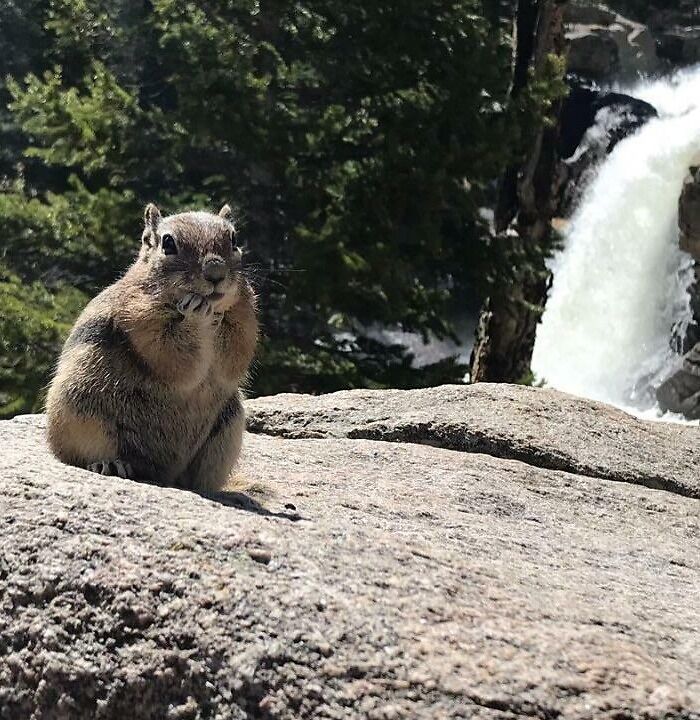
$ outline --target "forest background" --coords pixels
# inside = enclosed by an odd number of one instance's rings
[[[495,238],[491,220],[502,173],[525,159],[537,131],[556,122],[555,109],[565,90],[563,64],[554,58],[539,75],[533,69],[525,90],[513,98],[513,27],[522,8],[537,1],[459,0],[8,0],[0,10],[0,417],[38,410],[60,346],[75,316],[89,299],[123,272],[138,250],[144,204],[155,200],[164,212],[234,205],[250,274],[260,296],[263,338],[249,388],[252,394],[292,391],[321,392],[354,387],[416,387],[463,380],[468,369],[457,355],[420,368],[406,347],[382,341],[377,329],[400,329],[430,339],[456,338],[455,322],[475,314],[495,283],[509,283],[512,269],[538,265],[552,250],[550,239],[527,248]],[[643,20],[646,1],[617,2],[616,8]]]

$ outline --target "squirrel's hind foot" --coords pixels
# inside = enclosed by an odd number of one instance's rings
[[[95,473],[106,476],[117,476],[121,478],[128,479],[133,477],[131,465],[119,459],[95,462],[87,466],[88,470]]]

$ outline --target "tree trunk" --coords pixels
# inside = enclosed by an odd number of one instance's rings
[[[549,243],[555,200],[556,150],[559,131],[558,119],[561,107],[561,101],[553,110],[557,123],[539,128],[530,151],[523,165],[507,168],[501,180],[494,224],[495,242],[510,243],[519,250],[513,255],[528,258],[531,268],[515,268],[512,275],[496,279],[482,310],[471,360],[471,382],[524,382],[530,375],[530,365],[536,329],[547,294],[549,279],[545,264],[545,249]],[[511,100],[515,100],[527,86],[531,67],[536,77],[543,72],[549,54],[563,55],[565,47],[563,12],[567,0],[519,0],[516,21],[516,43]]]

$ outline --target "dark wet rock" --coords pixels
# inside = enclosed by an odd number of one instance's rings
[[[673,66],[683,66],[692,65],[700,62],[700,25],[688,27],[677,27],[665,29],[657,34],[657,53],[659,57],[670,62]]]
[[[650,119],[658,116],[656,109],[650,104],[644,101],[622,93],[604,91],[595,83],[591,83],[572,74],[567,77],[570,89],[562,110],[562,132],[560,138],[560,156],[566,159],[572,157],[586,138],[587,147],[592,144],[585,135],[597,125],[602,126],[592,133],[606,154],[610,152],[618,142],[636,131]]]
[[[570,70],[601,81],[621,80],[626,82],[634,80],[638,76],[690,65],[700,62],[700,7],[695,0],[675,0],[671,3],[661,1],[648,3],[646,8],[640,3],[634,19],[625,18],[606,6],[583,0],[570,0],[566,10],[567,31],[570,42]]]
[[[654,33],[671,27],[689,27],[700,24],[700,8],[696,0],[656,0],[649,3],[649,8],[645,20]]]
[[[567,26],[566,36],[569,43],[568,66],[569,71],[593,79],[610,81],[615,80],[630,80],[655,71],[659,66],[654,37],[647,27],[622,16],[603,6],[592,4],[573,4],[567,6],[566,18]]]
[[[570,71],[575,72],[588,77],[600,79],[611,77],[618,73],[620,64],[618,45],[613,34],[606,29],[601,29],[589,26],[577,26],[568,30],[566,37],[569,43],[568,67]]]
[[[682,250],[690,254],[694,260],[700,262],[700,167],[692,167],[684,184],[679,204],[679,216],[680,246]]]
[[[566,7],[565,16],[566,23],[572,25],[586,25],[607,26],[613,24],[618,14],[603,5],[594,3],[574,2],[569,2]]]
[[[687,329],[683,346],[684,350],[700,342],[700,168],[694,166],[690,171],[683,188],[679,204],[679,242],[680,248],[691,256],[693,265],[693,280],[689,288],[692,320]]]
[[[569,216],[575,208],[582,192],[595,176],[600,164],[621,140],[635,133],[652,118],[659,117],[656,109],[647,102],[622,93],[602,91],[597,85],[575,76],[569,76],[570,91],[563,108],[561,125],[562,129],[559,151],[564,160],[560,168],[560,201],[558,211],[559,216]]]
[[[692,167],[684,185],[679,204],[679,247],[689,254],[692,260],[693,281],[690,285],[689,289],[692,318],[687,327],[673,329],[672,344],[674,348],[686,353],[677,369],[672,372],[658,388],[656,393],[658,402],[663,409],[681,414],[691,419],[700,419],[700,168]]]
[[[664,410],[680,414],[692,420],[700,419],[700,343],[694,346],[683,358],[681,367],[662,383],[657,390],[656,394],[660,407]]]

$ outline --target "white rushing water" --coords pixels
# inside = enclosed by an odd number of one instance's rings
[[[604,401],[639,412],[653,410],[655,403],[653,388],[681,359],[671,348],[672,327],[682,327],[691,319],[687,288],[691,279],[690,258],[678,249],[678,201],[689,166],[700,161],[700,67],[666,79],[641,84],[626,92],[653,104],[661,115],[617,145],[583,195],[567,231],[564,249],[552,260],[553,283],[542,321],[538,328],[532,365],[535,376],[545,384],[574,394]]]

